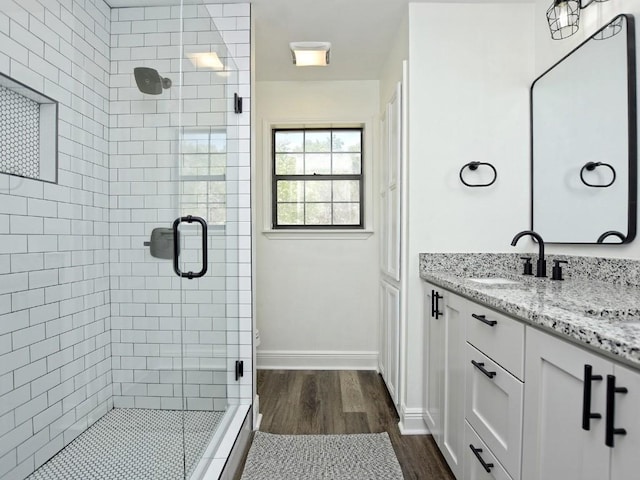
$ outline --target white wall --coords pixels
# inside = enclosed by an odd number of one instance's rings
[[[529,228],[529,192],[528,183],[529,161],[529,86],[533,76],[533,5],[420,3],[409,5],[409,180],[407,313],[407,378],[401,400],[401,408],[411,413],[419,410],[422,400],[422,295],[417,254],[425,252],[502,252],[511,250],[510,242],[515,232]],[[471,188],[463,186],[458,177],[460,167],[471,161],[490,162],[497,168],[498,181],[490,188]]]
[[[408,59],[409,51],[408,16],[405,16],[400,26],[397,31],[396,36],[386,59],[381,73],[380,84],[380,100],[381,116],[384,112],[388,101],[391,97],[396,88],[397,82],[402,81],[402,62]]]
[[[634,15],[636,20],[636,52],[640,51],[640,3],[636,0],[613,0],[603,3],[595,2],[581,12],[580,27],[577,33],[567,39],[558,41],[552,40],[545,14],[550,4],[548,0],[536,0],[535,9],[535,72],[532,81],[576,47],[620,12]],[[627,245],[549,245],[547,251],[551,253],[636,259],[640,258],[640,235],[633,242]],[[637,54],[637,64],[636,71],[640,71],[640,55]]]
[[[266,235],[258,229],[269,230],[270,221],[270,125],[365,125],[365,157],[364,172],[368,188],[366,196],[366,230],[374,230],[375,198],[370,190],[378,182],[373,167],[376,153],[377,137],[379,83],[375,81],[352,82],[258,82],[256,86],[257,163],[256,194],[260,206],[256,212],[256,319],[262,342],[258,350],[258,367],[318,368],[327,367],[358,367],[375,368],[377,364],[378,314],[378,252],[376,235],[350,234],[330,234],[324,237],[304,232],[291,236],[278,232]]]

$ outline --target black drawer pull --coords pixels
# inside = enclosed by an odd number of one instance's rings
[[[471,363],[485,375],[489,378],[491,378],[495,377],[497,372],[493,372],[487,371],[484,367],[485,363],[477,362],[471,359]]]
[[[599,419],[603,416],[599,413],[591,413],[591,401],[592,381],[600,381],[604,378],[600,375],[592,375],[592,365],[585,364],[584,369],[583,398],[582,427],[585,430],[590,430],[590,419]]]
[[[494,466],[494,464],[492,463],[486,463],[480,455],[483,451],[481,448],[476,448],[471,444],[468,445],[486,472],[489,473]]]
[[[498,322],[495,320],[488,320],[486,319],[486,315],[482,315],[472,314],[472,317],[492,327],[495,326]]]
[[[624,387],[616,387],[616,377],[613,375],[607,375],[606,409],[605,441],[605,446],[614,447],[614,435],[627,435],[626,429],[622,428],[615,428],[615,394],[624,394],[628,393],[628,389]]]

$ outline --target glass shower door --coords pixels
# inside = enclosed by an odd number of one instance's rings
[[[180,316],[181,326],[181,355],[183,410],[183,444],[185,459],[185,478],[200,478],[213,456],[216,439],[220,437],[225,414],[238,396],[237,378],[243,371],[239,362],[238,331],[238,263],[234,253],[238,250],[237,206],[234,202],[238,192],[237,160],[239,147],[237,113],[238,72],[232,58],[216,26],[209,6],[184,6],[183,10],[184,20],[182,68],[183,82],[180,101],[182,108],[179,127],[177,180],[179,185],[179,215],[174,222],[177,255],[174,259],[174,269],[181,294]],[[193,28],[201,29],[194,35]]]
[[[156,466],[141,474],[140,478],[200,478],[213,454],[213,447],[227,411],[239,391],[235,377],[238,352],[237,316],[238,312],[237,245],[237,174],[238,130],[234,102],[238,79],[237,70],[215,23],[222,14],[222,5],[184,5],[178,0],[171,6],[119,10],[117,32],[147,28],[149,19],[164,29],[164,34],[144,34],[145,48],[138,51],[141,61],[118,63],[134,88],[132,67],[151,68],[167,79],[157,95],[123,89],[118,95],[133,97],[132,106],[141,115],[131,118],[123,113],[122,124],[128,126],[128,140],[142,144],[141,154],[132,155],[118,145],[114,164],[116,181],[112,186],[112,201],[115,205],[112,242],[118,262],[112,274],[115,295],[114,368],[114,406],[155,419],[141,427],[149,438],[140,456],[153,452],[160,456]],[[154,232],[165,247],[154,249]],[[132,204],[137,208],[121,213],[119,209]],[[131,232],[132,241],[117,236]],[[141,251],[141,243],[150,240],[151,245]],[[131,41],[124,32],[121,41]]]

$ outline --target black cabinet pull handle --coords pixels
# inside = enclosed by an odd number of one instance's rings
[[[181,277],[190,279],[202,277],[207,273],[208,264],[207,223],[203,218],[189,215],[185,217],[180,217],[175,220],[173,224],[174,244],[174,248],[173,267],[176,274]],[[195,222],[201,224],[202,234],[202,269],[198,272],[182,272],[179,267],[179,240],[178,227],[181,222],[191,223]]]
[[[482,315],[472,314],[472,317],[492,327],[499,323],[495,320],[488,320],[486,319],[486,315]]]
[[[628,389],[624,387],[616,387],[616,377],[613,375],[607,375],[606,409],[605,432],[605,446],[614,447],[614,435],[627,435],[626,429],[622,428],[615,428],[615,394],[624,394],[628,393]]]
[[[484,451],[480,448],[476,448],[471,444],[468,445],[486,472],[489,473],[494,466],[494,464],[492,463],[486,463],[480,454]]]
[[[485,364],[480,362],[476,362],[475,360],[471,360],[471,363],[486,376],[491,379],[496,376],[497,372],[493,371],[494,372],[487,371],[484,367]]]
[[[445,298],[436,291],[435,292],[435,304],[434,311],[435,319],[439,319],[440,318],[438,317],[444,313],[439,310],[439,300],[443,298]]]
[[[582,427],[585,430],[590,430],[590,419],[599,419],[603,416],[599,413],[591,413],[591,401],[592,381],[600,381],[604,378],[600,375],[592,375],[593,366],[585,364],[584,369],[583,398]]]
[[[431,316],[434,317],[435,315],[435,290],[432,289],[431,294]]]

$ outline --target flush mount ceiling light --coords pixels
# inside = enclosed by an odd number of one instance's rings
[[[292,42],[289,44],[291,51],[294,65],[299,66],[326,66],[329,64],[330,56],[330,50],[331,44],[328,42]]]
[[[609,0],[554,0],[552,4],[546,13],[552,38],[556,40],[567,38],[576,33],[579,28],[580,11],[595,2],[601,3]]]

